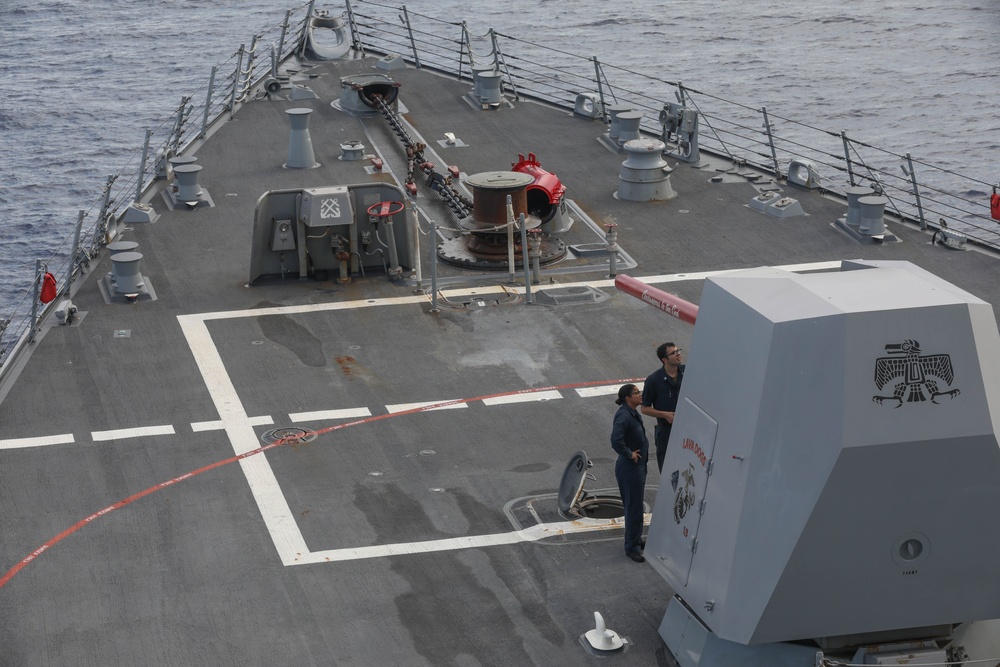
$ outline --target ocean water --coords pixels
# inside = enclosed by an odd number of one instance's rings
[[[805,3],[788,0],[737,3],[714,0],[624,0],[596,3],[579,0],[437,0],[406,3],[409,12],[453,20],[464,17],[473,35],[490,29],[637,71],[650,72],[709,93],[833,131],[847,130],[850,136],[963,174],[983,182],[968,195],[985,197],[1000,177],[1000,5],[997,0],[842,0],[836,3]],[[228,60],[254,33],[281,22],[288,6],[269,0],[0,0],[0,238],[0,320],[7,317],[30,283],[36,261],[62,248],[81,208],[90,210],[100,198],[105,179],[141,148],[146,129],[160,124],[187,95],[205,85],[212,66]]]

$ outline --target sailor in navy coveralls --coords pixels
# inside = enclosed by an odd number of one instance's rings
[[[642,539],[644,495],[649,445],[641,417],[637,411],[643,393],[633,384],[625,384],[619,390],[616,403],[620,406],[615,415],[610,439],[612,447],[618,454],[615,473],[624,506],[624,520],[625,526],[624,543],[625,553],[635,562],[645,562],[641,551],[645,543]]]
[[[678,398],[686,366],[682,362],[681,350],[670,341],[659,346],[656,351],[662,366],[647,377],[643,388],[641,413],[647,416],[656,418],[654,437],[658,469],[661,473],[674,417]]]

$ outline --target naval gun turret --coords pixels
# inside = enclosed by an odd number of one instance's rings
[[[765,267],[708,278],[702,296],[687,369],[647,540],[646,558],[676,591],[658,632],[682,667],[772,667],[827,664],[823,655],[852,663],[887,664],[905,655],[910,664],[942,663],[972,654],[970,626],[996,628],[1000,613],[1000,569],[994,564],[1000,547],[1000,449],[996,433],[1000,419],[1000,337],[991,305],[907,262],[844,262],[840,271],[800,274]]]

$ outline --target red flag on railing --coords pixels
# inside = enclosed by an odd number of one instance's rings
[[[55,299],[57,292],[57,285],[56,280],[53,274],[49,272],[46,272],[43,278],[43,282],[40,297],[40,301],[43,303],[48,303]]]
[[[1000,221],[1000,194],[997,193],[997,187],[993,186],[993,192],[991,198],[991,217],[995,220]]]

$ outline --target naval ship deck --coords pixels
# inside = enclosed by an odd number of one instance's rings
[[[351,117],[330,104],[340,96],[340,75],[374,71],[371,59],[317,64],[308,82],[318,100],[261,99],[248,104],[196,149],[201,181],[215,205],[171,212],[158,194],[150,198],[160,218],[124,229],[120,239],[138,242],[142,272],[157,299],[106,299],[98,283],[112,267],[106,254],[73,289],[79,316],[71,326],[47,325],[15,385],[0,405],[0,504],[3,508],[0,633],[4,664],[19,665],[330,665],[576,665],[602,662],[580,643],[597,610],[630,644],[621,664],[669,664],[657,630],[671,591],[654,569],[625,558],[615,521],[567,521],[556,513],[554,495],[569,457],[583,448],[595,463],[587,491],[615,488],[609,433],[617,387],[653,371],[657,344],[697,345],[693,328],[615,290],[606,265],[568,260],[545,268],[533,294],[576,285],[590,286],[608,298],[556,304],[526,303],[523,285],[507,285],[507,275],[440,266],[439,312],[431,312],[429,269],[433,244],[421,237],[423,285],[370,271],[345,286],[332,279],[268,281],[247,287],[256,200],[266,191],[361,183],[388,177],[367,172],[368,161],[340,161],[340,144],[357,139],[384,158],[392,179],[403,174],[402,150],[380,116]],[[832,226],[847,211],[844,201],[782,183],[772,185],[800,201],[807,215],[778,220],[746,205],[761,190],[710,155],[701,169],[678,162],[671,181],[678,196],[665,202],[631,203],[614,197],[623,155],[600,141],[604,124],[524,99],[485,112],[464,100],[469,84],[407,67],[390,73],[399,83],[404,117],[441,163],[457,165],[466,175],[505,169],[530,151],[567,186],[566,196],[595,223],[579,220],[562,238],[568,245],[603,243],[602,224],[617,223],[620,245],[636,265],[624,272],[697,303],[705,272],[771,265],[826,269],[845,259],[909,260],[992,303],[1000,297],[1000,261],[981,250],[957,252],[932,244],[929,234],[889,220],[898,243],[862,245]],[[287,169],[288,108],[313,109],[309,127],[319,169]],[[414,202],[443,227],[455,225],[435,195],[422,187]],[[274,429],[309,429],[316,437],[261,450]],[[645,494],[651,508],[660,479],[651,469]],[[421,411],[418,406],[444,401],[447,409]],[[461,145],[439,144],[451,132]]]

